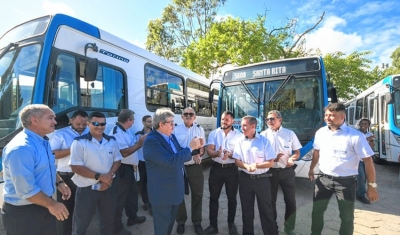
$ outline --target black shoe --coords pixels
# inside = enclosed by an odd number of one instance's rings
[[[228,225],[229,229],[229,234],[232,235],[239,235],[239,234],[236,227],[234,223]]]
[[[210,225],[210,226],[206,228],[203,232],[204,235],[215,234],[219,233],[218,232],[218,227],[215,227]]]
[[[127,226],[131,226],[135,224],[140,224],[146,221],[146,217],[144,216],[137,216],[133,218],[128,218],[127,222]]]
[[[194,225],[194,227],[196,235],[202,235],[203,233],[203,229],[201,225],[200,224],[198,225]]]
[[[185,231],[185,225],[183,224],[178,224],[177,227],[177,233],[179,234],[183,234]]]
[[[364,204],[371,204],[371,203],[366,197],[362,196],[357,196],[356,199]]]

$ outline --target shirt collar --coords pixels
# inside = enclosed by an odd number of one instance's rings
[[[116,126],[117,126],[122,130],[125,132],[126,132],[126,129],[118,122],[116,122]]]
[[[29,136],[32,138],[33,138],[39,141],[47,141],[50,139],[46,136],[41,136],[34,132],[26,128],[24,128],[24,132]]]

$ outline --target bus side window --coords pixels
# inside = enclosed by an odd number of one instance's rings
[[[192,107],[195,110],[197,115],[200,116],[211,116],[211,113],[212,114],[210,105],[208,102],[209,91],[209,87],[206,86],[195,82],[189,79],[187,81],[187,89],[188,103],[192,104],[188,106]]]
[[[182,102],[177,102],[183,100],[184,100],[183,87],[183,78],[177,76],[163,69],[147,64],[145,67],[146,100],[147,107],[149,111],[154,111],[158,108],[163,107],[169,107],[175,113],[180,113],[183,106]]]
[[[122,72],[113,68],[103,65],[99,65],[96,80],[87,82],[84,79],[83,73],[80,77],[80,91],[82,106],[91,107],[111,109],[118,109],[122,107],[125,108],[124,94],[125,90],[124,83],[124,76]],[[83,60],[80,65],[83,66]]]

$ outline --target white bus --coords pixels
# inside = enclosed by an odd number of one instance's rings
[[[182,109],[189,106],[194,108],[197,113],[196,122],[205,128],[206,136],[212,130],[216,128],[216,103],[209,103],[210,81],[205,78],[141,48],[125,41],[94,26],[82,21],[63,14],[56,14],[35,19],[16,26],[5,33],[0,39],[0,150],[22,129],[18,116],[19,110],[29,104],[39,103],[49,105],[57,115],[57,128],[61,128],[67,125],[70,114],[79,109],[89,112],[96,111],[103,112],[107,118],[107,132],[116,121],[119,110],[127,107],[135,112],[136,121],[133,127],[134,132],[142,129],[141,118],[145,115],[152,115],[157,108],[164,107],[169,107],[176,113],[175,122],[182,123],[181,117]],[[218,89],[215,89],[215,97],[218,97]]]
[[[384,160],[391,162],[400,162],[400,75],[393,75],[385,78],[364,91],[351,100],[345,103],[346,109],[346,121],[349,126],[356,127],[360,119],[365,118],[369,119],[371,123],[370,131],[375,135],[374,159],[375,163],[380,163]]]

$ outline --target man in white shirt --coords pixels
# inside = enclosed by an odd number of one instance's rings
[[[339,234],[344,235],[352,235],[354,230],[354,205],[356,194],[356,179],[358,172],[358,163],[362,158],[364,162],[369,186],[367,192],[370,201],[373,202],[379,199],[377,189],[376,178],[374,165],[371,157],[374,153],[361,132],[349,127],[345,123],[345,105],[337,103],[331,103],[326,107],[324,119],[327,125],[319,129],[316,133],[313,146],[314,150],[313,157],[309,172],[310,179],[314,181],[314,168],[319,162],[320,176],[316,179],[313,200],[311,235],[320,235],[323,229],[324,223],[324,215],[331,197],[334,193],[337,199],[340,214],[341,224]]]
[[[69,218],[63,221],[57,221],[57,229],[59,235],[70,235],[72,232],[72,222],[73,212],[75,204],[75,195],[77,186],[73,182],[71,179],[74,174],[71,169],[69,165],[70,155],[70,148],[74,138],[87,134],[89,132],[89,128],[87,126],[88,115],[85,111],[79,110],[73,113],[69,121],[71,125],[58,130],[55,133],[50,140],[49,143],[57,161],[57,168],[58,174],[62,179],[64,183],[68,185],[71,190],[71,196],[69,200],[63,200],[62,197],[63,195],[59,192],[57,192],[57,201],[63,203],[67,208],[70,214]]]
[[[115,138],[104,134],[106,123],[106,119],[104,114],[99,112],[93,112],[89,115],[88,124],[90,130],[88,134],[75,138],[71,146],[70,165],[73,172],[75,173],[72,179],[77,186],[73,219],[72,235],[85,234],[94,213],[97,209],[99,222],[99,235],[108,235],[113,234],[113,222],[115,207],[115,187],[113,184],[114,177],[119,167],[122,158]]]
[[[273,213],[271,201],[271,188],[269,178],[270,176],[267,172],[269,168],[273,166],[276,155],[268,139],[256,132],[257,120],[254,116],[244,116],[241,121],[241,126],[243,134],[236,143],[233,154],[236,164],[241,172],[239,179],[239,193],[241,201],[243,226],[243,235],[250,234],[254,234],[254,211],[255,197],[257,197],[257,201],[261,224],[262,229],[264,234],[277,235],[277,229],[273,217]]]
[[[356,198],[359,201],[365,204],[370,204],[370,202],[366,197],[366,181],[365,166],[363,161],[361,160],[359,163],[357,179],[357,183]],[[364,118],[359,121],[359,131],[363,133],[368,142],[368,143],[372,149],[375,147],[374,137],[372,133],[368,131],[371,123],[369,119]]]
[[[114,234],[132,234],[124,229],[121,219],[122,219],[122,212],[125,207],[125,212],[128,218],[127,225],[129,226],[145,222],[146,218],[145,216],[137,216],[138,208],[138,190],[135,175],[135,171],[136,173],[139,160],[137,155],[135,152],[142,147],[146,135],[142,136],[136,140],[130,129],[134,123],[134,111],[127,109],[122,109],[118,116],[118,121],[109,133],[110,136],[114,136],[118,144],[119,150],[123,158],[121,162],[121,166],[119,167],[115,184],[117,187],[117,207],[116,214],[114,218]]]
[[[239,178],[238,169],[232,156],[235,144],[238,138],[243,135],[237,130],[233,128],[234,118],[233,113],[229,111],[225,111],[221,117],[221,127],[211,132],[208,137],[207,154],[213,159],[213,164],[210,170],[209,181],[210,200],[209,211],[210,226],[203,231],[205,235],[218,233],[218,219],[217,221],[219,205],[218,201],[222,189],[225,183],[225,187],[228,200],[228,226],[230,235],[238,235],[234,221],[236,213],[237,203],[238,180]]]
[[[272,174],[271,178],[270,176],[272,204],[275,222],[277,218],[277,213],[276,204],[279,185],[281,188],[284,196],[285,206],[286,204],[284,229],[286,234],[290,235],[294,234],[293,230],[294,230],[296,218],[295,180],[295,173],[293,168],[294,162],[299,158],[301,145],[296,135],[293,131],[282,127],[282,117],[280,112],[276,110],[273,110],[268,113],[266,120],[268,128],[260,134],[269,140],[276,154],[277,154],[274,165],[268,172]]]
[[[201,163],[202,157],[204,153],[204,147],[199,148],[201,149],[194,150],[192,159],[184,163],[185,167],[185,173],[186,173],[191,192],[191,216],[196,235],[200,235],[204,232],[201,225],[202,215],[202,203],[204,182],[204,178]],[[195,123],[196,115],[194,109],[188,107],[183,110],[182,117],[184,124],[176,125],[174,129],[174,133],[179,143],[183,148],[188,147],[191,140],[196,137],[205,140],[205,136],[203,128],[198,124]],[[185,223],[187,219],[187,214],[184,200],[179,207],[178,214],[176,218],[177,226],[177,234],[183,234],[185,229]]]
[[[143,149],[141,146],[136,152],[138,156],[139,162],[138,166],[140,178],[141,196],[143,204],[143,210],[145,211],[149,210],[150,214],[152,214],[151,204],[148,197],[147,182],[147,173],[145,161],[143,154]],[[135,138],[137,142],[139,141],[141,137],[148,134],[152,129],[152,117],[149,115],[145,115],[142,119],[143,128],[142,130],[135,133]]]

